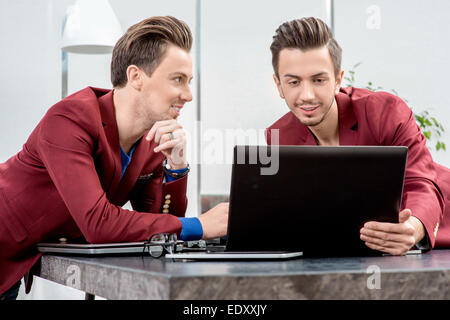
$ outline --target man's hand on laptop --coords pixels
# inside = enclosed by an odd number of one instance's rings
[[[224,236],[227,234],[228,215],[229,207],[229,203],[220,203],[213,208],[206,212],[200,215],[198,218],[199,219],[203,229],[203,235],[202,239],[207,240]]]
[[[408,251],[425,236],[425,230],[420,220],[410,214],[412,214],[411,209],[404,209],[399,214],[399,223],[387,223],[371,221],[364,224],[364,226],[360,231],[360,237],[365,243],[367,247],[393,255],[404,255]]]

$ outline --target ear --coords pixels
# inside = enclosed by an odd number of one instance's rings
[[[342,81],[344,77],[344,70],[340,70],[339,74],[336,77],[336,83],[335,92],[336,96],[338,94],[340,89],[342,85]]]
[[[127,76],[127,83],[132,87],[137,90],[140,90],[143,84],[143,76],[142,72],[143,72],[140,68],[135,65],[129,65],[127,68],[126,72]]]
[[[282,99],[285,99],[284,94],[281,87],[281,84],[277,76],[275,75],[277,74],[273,74],[273,78],[277,87],[279,94]]]

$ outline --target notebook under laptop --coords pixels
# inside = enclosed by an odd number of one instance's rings
[[[116,243],[96,244],[74,243],[39,243],[37,246],[38,250],[43,253],[73,254],[90,255],[107,255],[140,254],[144,253],[144,248],[145,242],[127,242],[125,243]]]
[[[223,252],[199,253],[176,253],[167,257],[189,259],[235,259],[239,257],[251,259],[251,255],[276,253],[281,258],[300,256],[310,257],[349,256],[362,256],[381,255],[380,252],[369,249],[360,239],[360,230],[366,221],[398,222],[398,214],[401,203],[408,147],[378,146],[341,146],[337,147],[315,146],[281,146],[275,149],[268,146],[236,146],[234,150],[234,159],[232,170],[227,242]]]

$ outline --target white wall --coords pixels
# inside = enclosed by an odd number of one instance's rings
[[[1,112],[0,123],[0,161],[5,161],[12,155],[19,151],[31,132],[49,107],[60,99],[61,84],[60,75],[60,55],[59,44],[62,16],[69,1],[62,1],[42,0],[38,1],[22,0],[0,0],[0,37],[1,41],[0,60],[0,108]]]
[[[450,45],[448,38],[450,31],[450,24],[448,20],[448,12],[450,12],[450,2],[443,0],[424,1],[420,0],[398,0],[394,1],[384,0],[340,0],[335,2],[335,31],[336,37],[343,49],[343,68],[347,71],[358,62],[363,62],[356,70],[357,85],[364,87],[370,81],[386,90],[395,89],[401,97],[406,99],[415,113],[426,109],[442,123],[446,131],[442,139],[446,144],[448,150],[436,152],[432,146],[432,153],[434,160],[450,168],[450,115],[448,90],[449,86],[447,76],[450,72]]]

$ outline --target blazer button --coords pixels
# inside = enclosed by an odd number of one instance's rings
[[[59,237],[59,242],[62,243],[67,243],[67,238],[61,237],[60,239]]]
[[[162,213],[163,212],[164,213],[168,213],[169,212],[168,209],[163,209]]]
[[[163,207],[164,209],[168,209],[169,207],[169,205],[168,204],[164,204]]]
[[[172,195],[168,194],[166,196],[165,194],[165,199],[168,200],[172,197],[170,196]]]
[[[165,204],[170,204],[171,202],[171,200],[165,200]]]
[[[434,230],[433,234],[435,238],[436,238],[439,226],[439,223],[437,223]]]

